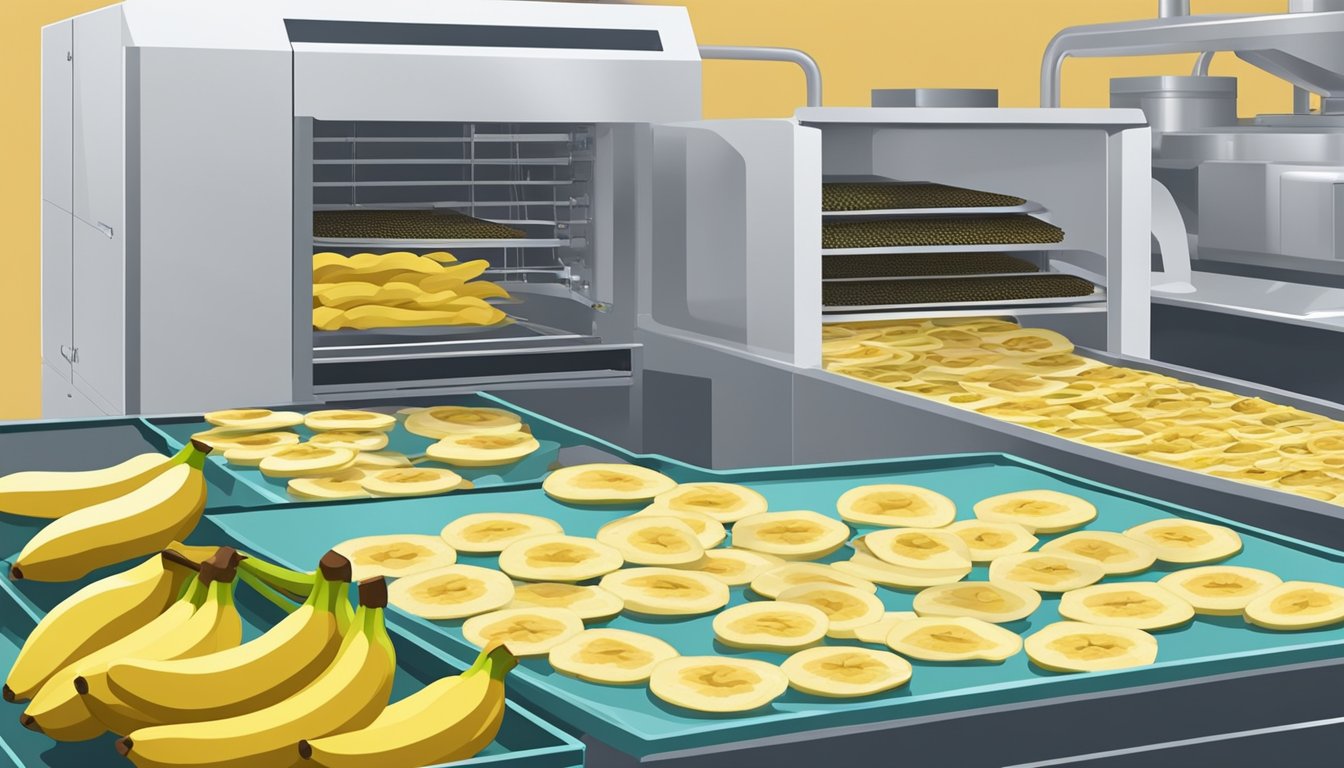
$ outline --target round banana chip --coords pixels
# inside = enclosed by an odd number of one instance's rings
[[[1127,529],[1124,535],[1155,548],[1157,560],[1174,563],[1199,563],[1220,560],[1240,552],[1242,548],[1241,539],[1235,531],[1224,526],[1176,518],[1170,518],[1149,522]]]
[[[450,470],[428,467],[409,467],[368,471],[362,482],[365,490],[375,496],[419,496],[445,493],[461,487],[465,479]]]
[[[237,466],[258,466],[263,459],[281,450],[295,444],[288,443],[254,447],[238,447],[225,449],[222,454],[228,463]]]
[[[714,612],[726,605],[730,599],[727,585],[711,576],[697,572],[658,567],[641,567],[616,571],[603,577],[598,585],[622,599],[626,610],[638,613],[657,615],[696,615]]]
[[[1010,357],[1035,358],[1044,355],[1051,355],[1072,353],[1074,346],[1068,339],[1057,332],[1040,328],[1020,328],[1000,333],[989,333],[982,336],[982,348]]]
[[[763,495],[745,486],[727,483],[698,482],[682,484],[655,497],[649,509],[661,508],[678,512],[689,512],[702,514],[723,524],[733,523],[745,517],[766,512],[767,502]]]
[[[790,588],[806,584],[818,584],[849,587],[870,593],[876,593],[877,589],[873,583],[838,571],[831,565],[805,562],[785,563],[764,571],[750,581],[752,591],[766,598],[777,599],[781,593]]]
[[[519,580],[574,582],[595,578],[619,569],[625,561],[617,550],[594,539],[557,534],[526,537],[508,545],[501,551],[498,561],[499,569]]]
[[[1125,627],[1104,626],[1072,621],[1062,621],[1050,624],[1025,639],[1024,645],[1028,656],[1035,665],[1048,670],[1060,672],[1091,672],[1143,666],[1153,663],[1157,658],[1158,644],[1156,638],[1142,630]]]
[[[503,608],[514,599],[514,585],[504,574],[492,569],[460,564],[456,564],[397,579],[388,588],[388,602],[407,612],[425,619],[440,620],[464,618]]]
[[[879,621],[885,611],[882,601],[875,595],[865,590],[842,586],[811,583],[792,587],[780,593],[777,600],[781,602],[792,602],[815,607],[827,615],[829,621],[826,635],[835,638],[853,638],[856,628]]]
[[[308,444],[288,445],[261,459],[258,465],[263,474],[272,477],[309,477],[326,475],[351,467],[354,463],[357,452],[351,449],[319,446]]]
[[[735,523],[733,529],[733,546],[776,556],[786,560],[813,560],[832,553],[844,545],[850,534],[850,529],[842,522],[811,510],[761,513],[744,518]]]
[[[1194,616],[1193,607],[1178,596],[1153,582],[1120,582],[1089,586],[1065,593],[1058,607],[1061,616],[1078,621],[1107,626],[1116,626],[1147,630],[1156,630],[1178,626],[1189,622]]]
[[[372,470],[413,466],[411,460],[402,453],[394,451],[387,451],[369,452],[359,452],[352,467]]]
[[[323,410],[308,413],[304,418],[304,424],[308,429],[318,432],[332,430],[391,431],[396,425],[396,418],[389,414],[357,410]]]
[[[312,445],[347,448],[357,451],[377,451],[387,447],[389,440],[388,435],[384,431],[342,429],[319,432],[309,439],[308,443]]]
[[[584,631],[583,623],[576,614],[566,609],[529,607],[494,611],[472,617],[463,623],[462,630],[465,640],[479,648],[484,648],[493,643],[502,642],[514,656],[521,657],[546,655],[554,648]]]
[[[352,565],[352,581],[358,581],[378,576],[399,577],[415,574],[454,564],[456,560],[456,552],[439,537],[430,535],[403,534],[370,536],[347,540],[331,548],[348,558]]]
[[[423,437],[441,439],[450,435],[477,434],[505,434],[520,431],[522,427],[521,417],[510,411],[495,408],[456,406],[439,406],[416,410],[407,414],[404,425],[407,431]]]
[[[298,444],[301,440],[298,434],[286,431],[268,432],[238,432],[230,430],[212,429],[192,435],[192,440],[199,440],[211,446],[214,451],[218,452],[236,449],[260,449]]]
[[[863,697],[894,689],[908,682],[912,675],[913,669],[909,662],[890,652],[858,647],[819,647],[796,652],[784,661],[781,667],[787,676],[791,687],[801,692],[822,697],[841,698]]]
[[[329,476],[304,478],[294,478],[288,481],[288,490],[290,494],[300,498],[316,500],[329,500],[359,498],[366,498],[370,495],[364,490],[361,482],[365,474],[362,469],[350,468]]]
[[[791,651],[819,644],[826,635],[829,621],[826,613],[812,605],[787,603],[780,601],[747,602],[727,609],[715,615],[712,624],[715,636],[724,645],[737,648],[773,651]]]
[[[543,482],[543,490],[551,497],[563,502],[586,505],[603,504],[626,504],[648,501],[676,486],[676,481],[658,472],[635,465],[625,464],[585,464],[562,468],[551,472]]]
[[[784,563],[781,559],[772,556],[735,548],[705,550],[702,560],[680,567],[685,570],[695,571],[714,577],[730,587],[748,584],[763,573]]]
[[[551,649],[548,658],[550,665],[559,672],[594,683],[616,685],[638,684],[648,680],[655,666],[661,662],[680,655],[671,645],[653,636],[619,629],[595,628],[585,630]]]
[[[896,566],[881,560],[873,556],[860,537],[851,543],[855,550],[849,561],[838,561],[831,564],[833,568],[845,574],[866,580],[873,583],[898,589],[919,589],[925,587],[958,582],[968,574],[972,568],[941,570],[923,570]]]
[[[1063,554],[1095,560],[1103,569],[1106,575],[1121,575],[1138,573],[1152,566],[1158,556],[1155,548],[1132,537],[1110,531],[1078,531],[1060,537],[1044,544],[1039,551],[1054,554]]]
[[[228,430],[258,432],[276,430],[299,425],[305,421],[302,414],[288,411],[276,412],[265,409],[231,409],[205,413],[202,418],[210,424]]]
[[[532,536],[556,534],[563,534],[563,527],[553,520],[535,515],[516,513],[495,513],[485,512],[465,515],[451,522],[442,529],[440,536],[458,551],[482,554],[502,552],[510,544]]]
[[[956,507],[950,499],[929,489],[910,485],[881,484],[862,486],[849,490],[840,497],[837,503],[837,509],[842,519],[851,523],[865,525],[925,528],[938,528],[948,525],[955,519]]]
[[[788,678],[780,668],[772,664],[752,659],[711,656],[685,656],[665,660],[655,666],[649,680],[650,692],[664,702],[691,710],[715,713],[743,712],[765,707],[788,689]]]
[[[562,608],[575,612],[583,621],[601,620],[617,615],[625,605],[619,597],[598,587],[553,582],[515,583],[513,600],[507,607],[512,608],[539,607]]]
[[[870,364],[883,362],[892,359],[896,351],[887,348],[883,345],[866,342],[857,342],[844,347],[837,346],[826,352],[825,357],[828,362],[850,365]]]
[[[685,565],[695,563],[703,557],[704,550],[694,531],[683,521],[671,516],[631,516],[614,521],[602,527],[596,534],[597,540],[614,548],[621,553],[625,562],[638,565]]]
[[[1000,557],[1030,551],[1039,540],[1024,527],[1015,523],[995,523],[976,519],[957,521],[944,529],[958,536],[967,545],[972,563],[988,563]]]
[[[877,622],[859,627],[855,629],[855,638],[864,643],[885,644],[888,636],[897,623],[917,618],[914,612],[903,611],[899,612],[886,612]]]
[[[1256,597],[1248,603],[1244,610],[1244,615],[1247,622],[1263,628],[1275,630],[1304,630],[1322,627],[1344,622],[1344,589],[1328,584],[1300,581],[1287,581]]]
[[[1215,565],[1184,569],[1171,573],[1159,580],[1158,584],[1192,605],[1196,613],[1207,615],[1240,615],[1251,600],[1269,591],[1283,582],[1278,576],[1270,572],[1252,568],[1224,565]]]
[[[989,567],[989,579],[992,583],[1022,586],[1042,592],[1066,592],[1088,586],[1097,582],[1105,575],[1105,570],[1097,561],[1070,555],[1028,552],[1020,554],[1004,556],[993,561]]]
[[[975,504],[973,510],[978,519],[994,522],[1016,523],[1035,533],[1057,533],[1081,526],[1096,518],[1097,510],[1093,504],[1078,497],[1050,490],[1027,490],[993,496]]]
[[[971,660],[1002,661],[1018,653],[1022,647],[1022,639],[1017,634],[991,623],[968,617],[921,617],[896,623],[885,640],[891,649],[904,656],[926,661],[943,662],[967,661]]]
[[[1040,594],[1031,589],[1011,584],[996,584],[988,582],[963,582],[926,588],[916,595],[913,602],[914,611],[920,616],[961,617],[977,618],[990,623],[1005,623],[1023,619],[1030,615],[1040,606],[1041,600]]]
[[[964,377],[958,380],[959,385],[968,392],[1010,400],[1031,400],[1061,390],[1067,386],[1066,382],[1043,378],[1019,369],[994,367],[968,374]]]
[[[660,507],[655,504],[647,507],[630,517],[670,517],[678,519],[693,531],[700,543],[703,549],[708,550],[718,546],[727,538],[727,532],[722,523],[717,520],[697,512]]]
[[[454,466],[469,467],[481,467],[498,466],[517,462],[540,449],[540,443],[528,432],[518,431],[505,434],[479,434],[451,435],[426,448],[426,456],[434,460]]]
[[[863,543],[872,555],[889,564],[909,569],[947,571],[965,571],[971,567],[969,549],[960,537],[953,533],[941,529],[919,528],[881,529],[863,536]]]

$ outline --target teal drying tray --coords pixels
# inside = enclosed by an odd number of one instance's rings
[[[534,707],[576,732],[584,733],[635,756],[708,747],[735,741],[780,737],[816,729],[870,724],[982,707],[1094,693],[1336,657],[1344,653],[1344,626],[1294,633],[1277,633],[1246,626],[1239,617],[1200,617],[1184,628],[1159,633],[1159,661],[1147,667],[1103,673],[1063,675],[1034,667],[1022,652],[1001,664],[938,664],[915,661],[912,682],[894,691],[863,699],[829,700],[790,691],[763,710],[739,716],[702,715],[662,704],[642,686],[624,688],[588,683],[553,672],[544,659],[527,659],[516,672],[515,692]],[[712,480],[743,483],[765,494],[773,510],[810,509],[836,516],[835,503],[842,492],[860,484],[895,482],[922,485],[951,497],[964,520],[977,500],[1003,492],[1041,488],[1073,493],[1094,502],[1101,512],[1088,529],[1119,531],[1142,522],[1174,516],[1222,523],[1240,531],[1245,549],[1226,563],[1271,569],[1285,578],[1344,584],[1344,554],[1089,481],[1003,454],[969,454],[872,462],[715,472],[669,463],[663,466],[679,481]],[[300,505],[213,515],[212,520],[244,549],[298,568],[315,561],[328,547],[351,537],[393,533],[435,534],[448,522],[464,514],[483,511],[523,512],[552,517],[573,535],[592,536],[602,524],[637,508],[588,509],[554,503],[537,488],[398,501],[394,509],[379,501]],[[623,615],[595,624],[643,632],[663,638],[684,655],[715,654],[783,662],[785,653],[739,651],[715,643],[709,616],[670,620]],[[440,647],[460,663],[478,652],[462,637],[460,621],[430,622],[393,610],[396,625]],[[1058,619],[1058,597],[1047,595],[1034,615],[1005,626],[1024,635]],[[914,593],[878,588],[887,610],[910,610]],[[495,557],[461,555],[460,562],[494,567]],[[1160,566],[1129,580],[1155,580],[1172,569]],[[747,601],[746,587],[733,587],[731,605]],[[976,568],[968,579],[985,580],[988,569]],[[824,560],[844,559],[843,551]]]

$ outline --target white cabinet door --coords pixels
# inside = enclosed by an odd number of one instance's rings
[[[41,245],[41,347],[43,359],[68,380],[71,376],[70,359],[73,355],[73,234],[74,220],[72,214],[58,207],[52,201],[43,201],[41,211],[42,240]]]
[[[74,229],[74,345],[78,351],[73,368],[76,383],[91,390],[90,396],[116,413],[125,412],[125,339],[126,327],[123,241],[120,232],[110,238],[104,231],[77,220]]]
[[[72,64],[73,44],[73,22],[68,20],[43,28],[42,34],[41,80],[42,160],[42,198],[69,212],[73,212],[73,68]]]
[[[78,218],[119,236],[123,225],[124,181],[124,126],[122,76],[124,63],[121,10],[115,6],[73,19],[74,61],[74,182],[73,211]]]

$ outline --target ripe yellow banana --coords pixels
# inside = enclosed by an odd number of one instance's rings
[[[121,496],[75,511],[47,525],[23,548],[10,570],[11,578],[41,581],[66,581],[79,578],[96,569],[161,550],[175,540],[184,538],[198,523],[206,501],[206,483],[202,469],[210,446],[194,441],[181,457],[173,459],[174,465],[142,485]]]
[[[146,724],[200,722],[236,716],[261,709],[284,700],[314,681],[332,663],[348,625],[338,620],[342,606],[349,611],[348,588],[352,566],[340,553],[328,552],[319,565],[321,578],[305,603],[257,639],[234,648],[202,656],[172,660],[133,659],[114,663],[107,669],[106,686],[121,702],[146,715]],[[90,703],[90,709],[98,716],[98,710]]]
[[[386,584],[381,576],[360,582],[360,607],[334,661],[314,682],[290,698],[252,713],[207,722],[156,726],[138,730],[117,742],[117,750],[141,768],[193,767],[198,768],[288,768],[296,762],[295,745],[306,736],[314,737],[361,728],[374,721],[388,704],[395,667],[395,654],[382,619],[386,600]]]
[[[3,690],[3,698],[10,702],[25,701],[31,698],[46,681],[70,663],[125,637],[157,616],[180,594],[183,583],[194,572],[178,562],[159,554],[132,568],[87,585],[60,603],[47,614],[28,637],[8,674]]]
[[[494,739],[504,714],[504,677],[518,662],[504,645],[497,645],[482,652],[472,666],[461,675],[441,679],[387,708],[367,728],[300,742],[297,748],[301,757],[325,768],[415,768],[466,759],[475,755]]]
[[[0,512],[29,517],[54,519],[83,508],[119,497],[141,486],[186,459],[189,448],[171,457],[156,453],[139,454],[111,467],[86,471],[24,471],[0,477]]]

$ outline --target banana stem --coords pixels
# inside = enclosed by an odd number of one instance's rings
[[[250,555],[239,564],[239,570],[254,576],[271,588],[296,597],[305,598],[312,592],[316,579],[316,574],[299,572],[270,563]]]
[[[240,568],[238,572],[239,578],[261,596],[287,613],[293,613],[299,606],[290,600],[282,593],[272,588],[259,578],[246,570]]]

